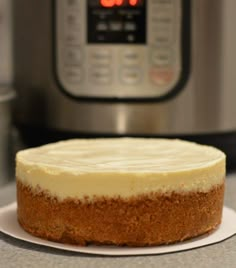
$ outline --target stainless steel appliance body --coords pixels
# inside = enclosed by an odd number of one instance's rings
[[[123,1],[43,0],[39,1],[19,0],[14,2],[14,49],[15,85],[19,96],[16,115],[19,124],[79,133],[126,135],[160,135],[199,134],[227,132],[236,130],[235,107],[236,91],[225,85],[224,51],[225,47],[225,23],[227,19],[225,15],[225,6],[228,1],[214,0],[164,0],[124,1],[124,6],[119,6]]]
[[[12,159],[13,153],[12,148],[12,124],[11,126],[12,121],[11,104],[12,100],[15,96],[15,92],[10,88],[2,85],[0,83],[0,186],[10,181],[12,173],[11,171],[12,167]]]

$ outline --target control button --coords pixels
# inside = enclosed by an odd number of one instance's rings
[[[126,84],[131,85],[136,84],[140,82],[142,77],[141,76],[141,70],[138,68],[122,68],[121,71],[121,78],[122,82],[124,82]]]
[[[152,34],[151,41],[152,45],[157,46],[169,44],[172,44],[174,41],[173,31],[166,31],[162,30],[164,31],[154,31],[153,36]]]
[[[173,6],[174,2],[173,0],[151,0],[151,4],[156,6],[165,7]]]
[[[77,8],[78,8],[80,3],[80,0],[66,0],[66,4],[68,8],[74,8],[72,9]]]
[[[131,22],[126,22],[124,25],[124,30],[127,31],[136,31],[137,27],[135,23]]]
[[[90,62],[93,65],[101,65],[99,66],[109,65],[111,64],[111,60],[112,58],[111,54],[109,50],[98,50],[96,51],[92,51],[89,56]]]
[[[125,65],[135,65],[137,66],[140,62],[140,55],[137,51],[131,50],[125,50],[121,52],[122,60],[122,64]]]
[[[156,31],[169,31],[173,29],[175,24],[175,21],[173,17],[172,16],[170,17],[153,17],[152,20],[152,29]]]
[[[154,12],[153,10],[153,13],[151,17],[151,25],[152,37],[153,43],[157,45],[160,43],[169,43],[173,42],[177,27],[178,22],[176,16],[176,12],[172,9],[168,9],[164,10],[160,9],[161,10]]]
[[[65,48],[64,57],[64,62],[66,66],[76,66],[81,65],[82,59],[82,54],[80,48],[81,47],[73,46],[69,46]]]
[[[101,22],[96,25],[96,30],[99,31],[107,31],[108,29],[108,25],[105,23]]]
[[[157,66],[167,66],[171,64],[172,58],[172,51],[168,49],[160,49],[158,50],[154,50],[151,54],[151,59],[153,64]]]
[[[166,14],[171,14],[172,12],[172,15],[175,10],[174,6],[172,5],[156,4],[158,5],[153,5],[151,10],[151,14],[155,15]]]
[[[71,29],[76,30],[80,29],[80,25],[81,19],[78,13],[79,12],[68,12],[68,14],[67,14],[65,19],[66,23],[66,29],[71,30]]]
[[[64,38],[65,42],[69,45],[79,45],[81,43],[81,39],[80,34],[76,32],[72,32],[68,31],[67,33],[66,31]]]
[[[162,11],[153,14],[151,18],[152,25],[155,25],[160,28],[171,26],[175,24],[175,15],[173,11],[171,10],[167,12],[160,12]]]
[[[176,8],[173,7],[175,6],[169,5],[153,5],[151,9],[151,16],[154,18],[160,18],[158,19],[165,18],[173,18],[176,13]]]
[[[93,83],[102,84],[107,84],[111,82],[111,72],[110,68],[102,67],[95,67],[91,69],[90,75],[90,79],[91,79]]]
[[[167,14],[167,15],[162,13],[159,15],[157,14],[154,18],[153,16],[153,20],[155,23],[159,23],[159,25],[169,25],[173,24],[174,19],[172,14]]]
[[[150,70],[150,75],[151,81],[155,84],[159,86],[166,86],[172,83],[174,78],[174,71],[171,69],[164,69],[154,68]]]
[[[80,82],[81,82],[82,78],[82,70],[79,68],[64,68],[64,76],[67,82],[71,84],[76,84]]]
[[[162,7],[154,7],[151,12],[151,21],[155,23],[166,24],[173,24],[175,20],[176,14],[176,10],[173,8],[167,8],[163,9]]]
[[[109,26],[110,30],[113,31],[122,31],[122,28],[123,26],[121,22],[111,22]]]

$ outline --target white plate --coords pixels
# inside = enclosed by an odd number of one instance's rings
[[[98,246],[90,245],[86,247],[80,246],[69,245],[52,242],[35,237],[29,234],[22,229],[18,223],[17,218],[16,210],[17,206],[15,202],[7,206],[0,208],[0,231],[12,237],[25,241],[54,248],[70,251],[92,254],[103,255],[123,256],[128,255],[141,255],[160,254],[181,251],[200,247],[220,242],[236,234],[236,212],[230,208],[224,207],[223,212],[223,216],[222,223],[218,229],[212,233],[208,235],[204,235],[200,237],[184,242],[179,243],[171,245],[158,246],[152,247],[127,247],[105,246]]]

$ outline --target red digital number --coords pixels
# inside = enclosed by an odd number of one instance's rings
[[[122,6],[124,4],[124,0],[116,0],[116,6]]]
[[[106,8],[117,6],[121,6],[124,2],[124,0],[100,0],[100,2],[103,7],[108,7]]]
[[[107,8],[111,8],[117,6],[121,6],[127,3],[128,5],[133,6],[137,6],[139,4],[139,0],[100,0],[101,7],[102,6]]]
[[[140,0],[129,0],[129,5],[133,6],[137,6],[138,5],[138,1]]]

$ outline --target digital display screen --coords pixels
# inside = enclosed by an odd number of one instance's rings
[[[131,7],[136,7],[142,5],[143,0],[99,0],[99,4],[103,7],[107,8],[120,7],[128,6]]]
[[[147,0],[87,0],[87,37],[88,43],[98,44],[99,43],[122,44],[126,43],[135,44],[146,44],[146,20]]]

